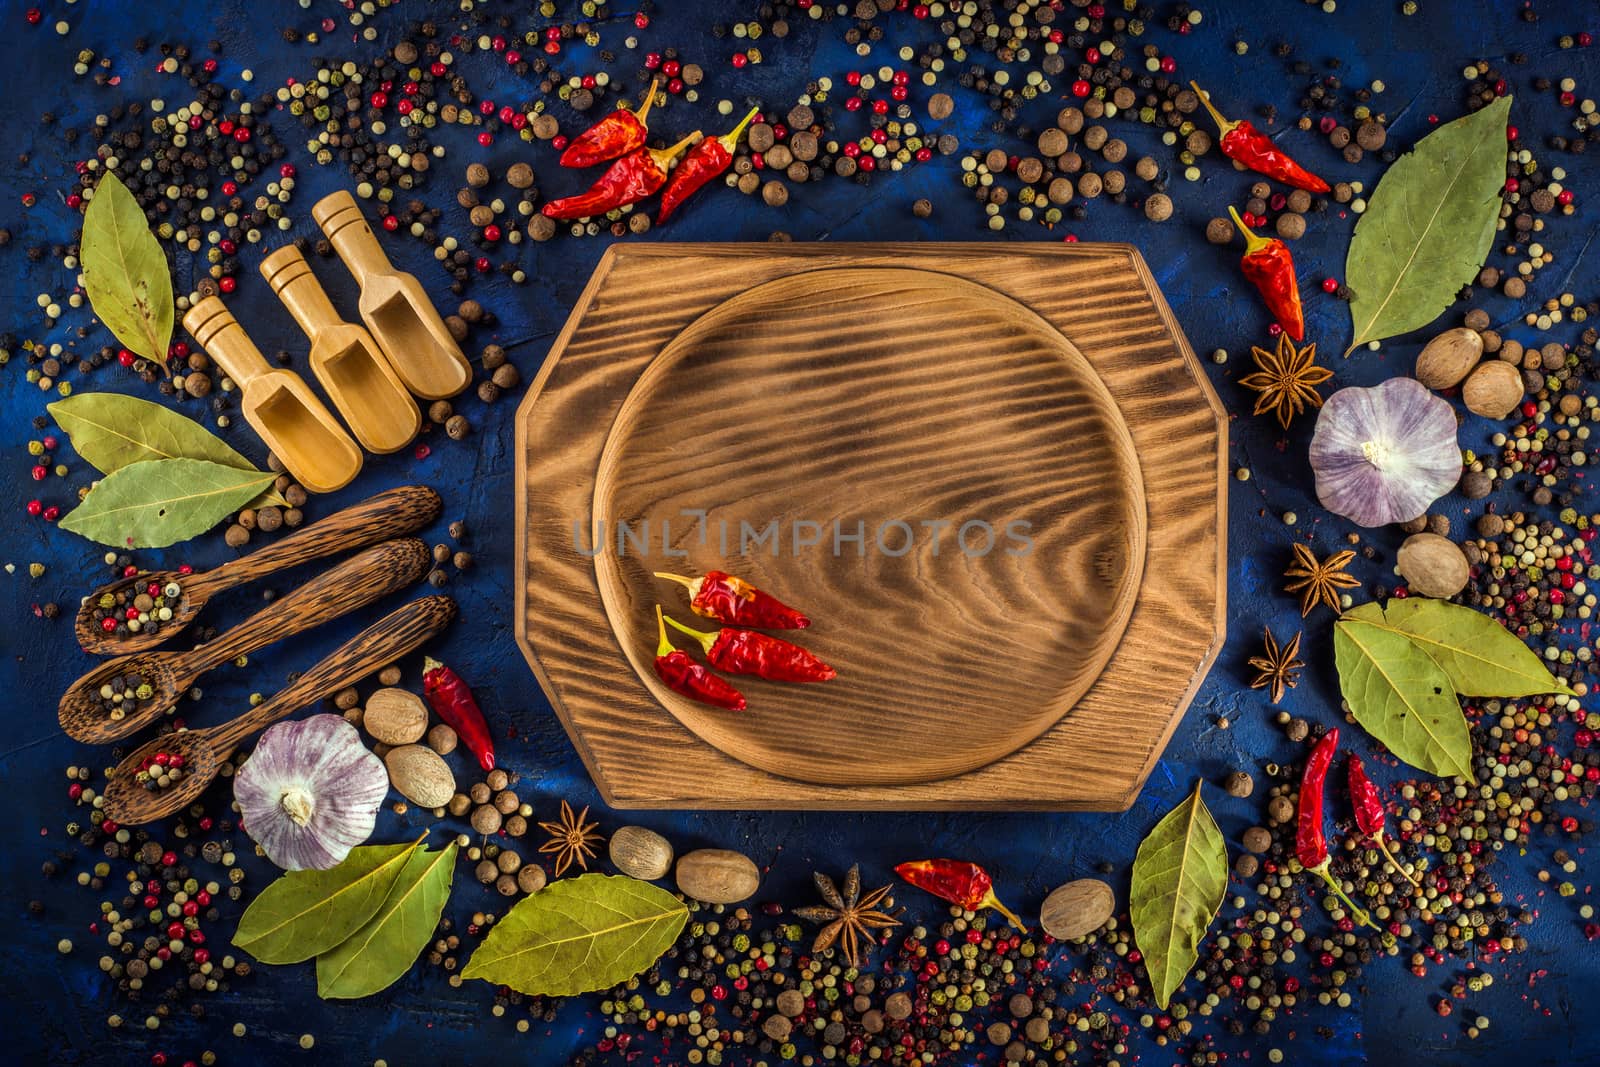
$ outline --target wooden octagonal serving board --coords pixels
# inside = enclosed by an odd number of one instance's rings
[[[518,416],[518,639],[607,801],[616,807],[1121,808],[1130,803],[1222,641],[1225,433],[1222,412],[1138,255],[1126,246],[868,245],[617,245],[604,257]],[[656,641],[653,604],[702,629],[680,590],[650,572],[733,571],[808,611],[814,626],[788,634],[839,669],[838,679],[805,687],[734,678],[751,703],[743,714],[704,707],[664,689],[651,670]]]

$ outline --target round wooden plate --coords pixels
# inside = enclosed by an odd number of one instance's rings
[[[1056,723],[1092,685],[1120,640],[1136,599],[1145,553],[1145,502],[1134,445],[1113,399],[1082,353],[1037,314],[991,289],[949,275],[913,269],[823,269],[748,289],[702,315],[672,340],[640,376],[618,414],[599,461],[593,511],[598,584],[608,618],[640,679],[687,729],[728,755],[776,775],[834,785],[913,783],[959,775],[1013,752]],[[784,632],[838,669],[837,680],[805,686],[734,677],[751,706],[737,714],[695,703],[665,688],[654,673],[654,603],[690,626],[716,628],[689,611],[684,590],[650,572],[702,573],[716,568],[740,575],[809,614],[811,629]],[[695,642],[677,633],[676,644],[700,658]],[[753,538],[774,521],[777,537],[760,543]]]

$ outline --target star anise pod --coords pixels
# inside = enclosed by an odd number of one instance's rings
[[[1298,683],[1300,669],[1305,665],[1297,657],[1302,634],[1298,631],[1288,644],[1280,648],[1270,628],[1264,628],[1264,655],[1249,658],[1248,664],[1259,673],[1251,682],[1251,688],[1268,688],[1271,702],[1275,704],[1280,701],[1286,689],[1293,689]]]
[[[1285,577],[1292,580],[1284,588],[1289,592],[1299,592],[1303,618],[1319,603],[1325,603],[1337,613],[1341,610],[1339,589],[1360,587],[1359,580],[1344,571],[1356,554],[1351,550],[1338,551],[1319,562],[1311,549],[1303,544],[1294,543],[1295,564],[1285,571]]]
[[[836,885],[830,877],[820,872],[814,873],[814,881],[826,905],[795,908],[795,914],[811,922],[825,923],[813,942],[812,953],[818,955],[837,944],[851,967],[859,968],[876,945],[878,931],[899,926],[898,917],[904,909],[888,912],[880,909],[884,903],[893,908],[893,900],[887,897],[893,885],[887,885],[861,896],[859,865],[853,865],[846,874],[842,887]]]
[[[1316,347],[1314,342],[1297,349],[1286,332],[1279,336],[1275,351],[1270,352],[1259,347],[1252,347],[1252,355],[1259,371],[1239,379],[1240,384],[1259,393],[1253,414],[1273,411],[1281,427],[1288,428],[1294,416],[1309,408],[1319,408],[1323,401],[1315,387],[1332,377],[1332,370],[1315,365]]]
[[[553,869],[556,877],[560,877],[575,860],[582,870],[587,870],[587,859],[595,854],[594,846],[605,839],[593,831],[600,825],[596,822],[587,822],[588,806],[575,815],[569,803],[562,799],[560,822],[540,822],[538,826],[552,836],[539,849],[539,853],[554,853]]]

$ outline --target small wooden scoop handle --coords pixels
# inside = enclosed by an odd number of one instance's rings
[[[435,491],[425,486],[404,486],[387,490],[349,508],[336,512],[269,546],[218,567],[190,581],[205,587],[207,595],[263,577],[280,569],[416,531],[438,517],[443,503]]]
[[[172,666],[176,672],[191,677],[260,648],[346,614],[419,580],[428,568],[430,557],[426,544],[413,538],[386,542],[363,551],[319,575],[205,645],[183,654]]]
[[[340,190],[323,198],[312,206],[312,215],[352,274],[364,288],[373,276],[394,274],[394,270],[354,197],[348,191]]]
[[[435,595],[414,600],[379,620],[310,669],[278,694],[210,734],[209,743],[221,761],[246,738],[311,703],[359,681],[411,651],[442,631],[454,618],[458,608],[449,596]]]

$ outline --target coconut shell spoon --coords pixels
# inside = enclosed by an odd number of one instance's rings
[[[194,803],[219,773],[220,767],[238,745],[259,731],[302,708],[368,676],[385,665],[414,650],[444,629],[456,615],[456,603],[447,596],[435,595],[413,600],[364,630],[273,697],[230,722],[215,727],[167,733],[146,743],[124,758],[112,772],[104,794],[104,817],[118,825],[137,825],[167,816]],[[177,783],[162,789],[147,789],[135,778],[144,761],[161,753],[181,757],[184,774]]]
[[[205,572],[185,575],[175,570],[146,572],[107,584],[91,593],[77,613],[75,630],[82,649],[98,655],[118,655],[156,647],[185,629],[212,596],[291,566],[414,532],[436,519],[443,507],[438,493],[424,486],[402,486],[383,492],[326,517],[266,547]],[[181,592],[171,618],[156,631],[105,632],[92,615],[96,603],[102,596],[134,583],[178,584]]]
[[[104,744],[129,736],[166,713],[203,673],[266,645],[341,616],[421,579],[431,560],[425,543],[414,538],[387,542],[368,549],[338,564],[204,645],[185,651],[144,651],[112,659],[92,669],[67,689],[58,706],[59,721],[68,735],[83,743]],[[114,717],[100,698],[102,687],[125,675],[137,675],[152,691],[149,697],[120,709],[125,713]]]

